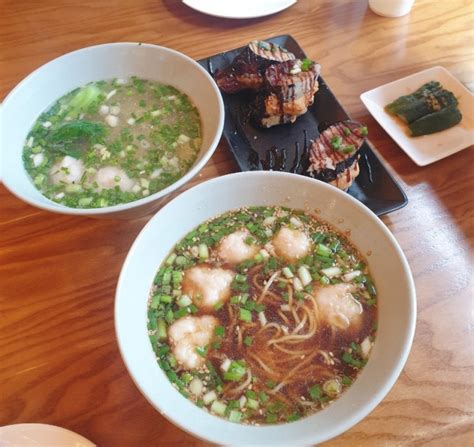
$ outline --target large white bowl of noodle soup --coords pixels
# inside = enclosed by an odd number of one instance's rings
[[[131,376],[144,396],[160,413],[182,429],[200,438],[223,445],[309,445],[325,441],[342,433],[367,416],[386,395],[397,379],[407,359],[415,331],[416,309],[415,287],[408,263],[396,240],[379,218],[354,198],[332,186],[309,178],[280,172],[247,172],[224,176],[203,183],[185,192],[162,208],[143,229],[132,246],[123,266],[117,288],[115,307],[115,327],[121,353]],[[298,421],[279,425],[252,426],[232,423],[204,411],[177,392],[158,365],[147,332],[147,301],[156,271],[177,242],[190,231],[206,220],[229,210],[252,205],[264,206],[279,205],[297,209],[319,210],[317,216],[343,231],[350,230],[350,239],[367,259],[372,277],[378,289],[378,332],[369,361],[351,387],[325,409]]]
[[[0,112],[0,179],[10,191],[25,202],[42,209],[58,213],[96,217],[121,218],[133,218],[153,211],[170,199],[175,191],[194,177],[204,166],[216,148],[222,133],[224,118],[224,109],[221,95],[211,76],[195,61],[183,54],[171,49],[150,44],[132,43],[109,43],[85,48],[64,55],[40,67],[19,83],[5,99]],[[195,162],[188,172],[174,183],[155,193],[135,201],[101,208],[92,208],[86,209],[66,207],[47,198],[35,187],[23,164],[22,153],[28,133],[39,116],[65,94],[92,81],[110,80],[116,78],[126,79],[132,76],[170,85],[185,93],[199,110],[202,127],[202,142],[200,151]]]

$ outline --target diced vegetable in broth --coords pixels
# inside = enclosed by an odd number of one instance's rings
[[[129,79],[93,82],[71,92],[62,97],[48,110],[39,117],[26,139],[23,151],[24,164],[35,185],[46,197],[65,206],[77,208],[97,208],[130,202],[147,196],[165,188],[186,174],[194,163],[201,147],[201,122],[199,113],[187,95],[173,87],[133,77]]]
[[[178,242],[155,276],[148,307],[148,325],[149,337],[161,368],[175,388],[184,396],[211,413],[235,423],[254,424],[270,424],[292,422],[322,409],[339,396],[351,385],[367,362],[375,339],[377,316],[377,292],[368,270],[367,263],[347,238],[323,221],[297,210],[275,207],[252,207],[231,211],[201,224]]]

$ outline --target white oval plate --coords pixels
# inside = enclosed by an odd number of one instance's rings
[[[41,447],[45,446],[52,447],[95,447],[95,444],[78,434],[67,429],[51,425],[31,423],[19,424],[0,427],[0,447]]]
[[[245,19],[261,17],[273,14],[281,11],[295,4],[297,0],[241,0],[237,1],[215,0],[183,0],[184,4],[202,13],[218,17],[236,19]]]

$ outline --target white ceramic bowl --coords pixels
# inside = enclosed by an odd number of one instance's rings
[[[216,85],[207,72],[194,60],[174,50],[150,44],[124,43],[110,43],[86,48],[66,54],[40,67],[17,85],[3,101],[0,118],[0,177],[11,192],[31,205],[50,211],[67,214],[101,217],[134,217],[145,214],[163,204],[169,195],[187,182],[199,172],[212,155],[219,141],[222,131],[224,119],[224,110],[222,98]],[[115,78],[126,78],[132,75],[172,85],[188,95],[199,110],[202,122],[203,136],[202,148],[194,165],[181,179],[164,189],[145,198],[129,203],[96,209],[75,209],[60,205],[44,197],[34,186],[23,165],[22,152],[26,137],[36,119],[58,99],[65,94],[89,82]]]
[[[115,312],[116,333],[121,353],[131,375],[141,392],[154,407],[175,424],[198,437],[223,445],[307,445],[325,441],[347,430],[371,412],[393,386],[407,359],[414,334],[416,315],[416,299],[413,279],[403,252],[390,232],[375,214],[349,195],[327,184],[301,176],[276,172],[247,172],[224,176],[203,183],[185,192],[161,209],[144,228],[131,248],[122,269],[116,293]],[[335,402],[319,413],[289,424],[256,427],[232,423],[207,413],[200,409],[177,392],[158,365],[147,334],[147,301],[156,271],[177,242],[188,232],[207,219],[229,210],[252,205],[280,205],[300,209],[320,210],[319,216],[341,230],[351,230],[350,238],[364,254],[371,252],[368,257],[369,267],[378,289],[379,303],[379,327],[375,344],[368,363],[355,383]]]

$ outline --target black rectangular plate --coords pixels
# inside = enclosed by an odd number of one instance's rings
[[[305,115],[298,117],[295,123],[277,126],[267,129],[257,128],[247,119],[249,103],[252,98],[252,93],[242,93],[231,95],[222,93],[225,109],[225,121],[223,134],[237,163],[242,171],[257,170],[263,169],[261,162],[266,160],[268,151],[273,147],[286,150],[287,156],[285,171],[290,171],[294,164],[297,142],[301,151],[303,147],[306,133],[309,140],[316,138],[321,130],[336,122],[351,119],[329,88],[321,75],[319,81],[319,88],[313,104]],[[408,200],[404,192],[386,169],[372,150],[367,140],[361,148],[360,174],[347,192],[364,204],[379,216],[399,209],[406,205]],[[230,64],[243,48],[238,48],[197,61],[210,73],[214,73],[216,69],[221,69]],[[301,60],[307,56],[295,40],[290,35],[280,35],[266,40],[286,48]]]

